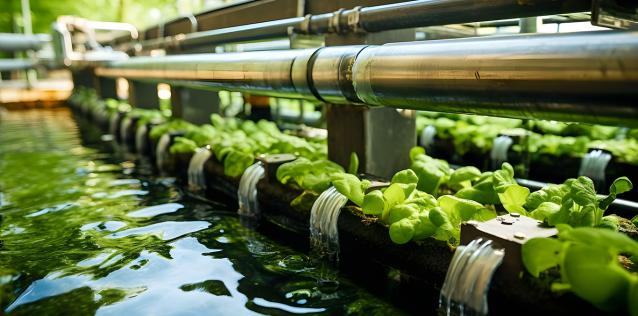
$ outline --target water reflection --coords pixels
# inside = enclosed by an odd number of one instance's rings
[[[305,255],[279,245],[242,225],[231,208],[220,204],[210,204],[184,196],[172,178],[155,178],[141,165],[97,151],[94,146],[84,147],[79,142],[100,142],[100,132],[80,133],[67,110],[10,112],[0,123],[0,187],[2,194],[0,233],[3,244],[0,248],[0,309],[9,314],[198,315],[301,314],[397,314],[395,309],[341,278],[337,278],[335,272],[313,262]],[[331,276],[331,283],[322,282],[327,274]]]

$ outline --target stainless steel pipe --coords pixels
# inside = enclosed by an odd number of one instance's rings
[[[7,51],[11,52],[33,50],[39,50],[47,41],[48,43],[51,39],[48,34],[40,34],[30,35],[10,33],[0,33],[0,51]]]
[[[315,50],[284,50],[260,52],[178,55],[159,57],[139,57],[124,61],[110,63],[108,67],[100,67],[96,69],[96,74],[100,76],[115,77],[122,77],[163,82],[170,81],[176,83],[183,80],[185,85],[192,86],[200,85],[221,90],[228,90],[280,97],[301,98],[305,96],[298,93],[293,84],[291,74],[294,62],[312,54]]]
[[[37,61],[28,59],[0,59],[0,71],[11,71],[29,69],[33,68],[37,65]]]
[[[358,97],[366,104],[374,105],[458,113],[470,113],[520,118],[545,119],[619,125],[638,126],[638,32],[589,32],[576,34],[526,35],[433,41],[420,44],[393,44],[367,48],[360,53],[353,67],[353,82]]]
[[[140,43],[144,50],[160,48],[173,49],[191,49],[198,46],[206,45],[210,46],[236,42],[263,40],[287,36],[290,27],[298,32],[315,34],[356,32],[360,31],[373,32],[398,29],[484,21],[590,11],[592,1],[584,0],[540,0],[528,1],[506,0],[418,0],[392,4],[351,9],[315,15],[311,15],[224,28],[147,40]],[[134,49],[136,42],[129,42],[119,47],[126,51]]]
[[[560,120],[638,127],[638,32],[611,31],[548,35],[522,35],[405,43],[363,47],[359,46],[330,47],[306,50],[274,51],[139,58],[113,63],[96,71],[99,75],[172,81],[200,82],[212,88],[291,98],[302,98],[337,104],[357,103],[375,106],[524,118]]]
[[[369,32],[381,31],[389,28],[394,29],[429,26],[475,22],[516,18],[591,11],[591,1],[585,0],[539,0],[531,1],[509,0],[423,0],[421,1],[413,1],[363,8],[359,14],[360,28]],[[347,16],[351,12],[345,12]]]

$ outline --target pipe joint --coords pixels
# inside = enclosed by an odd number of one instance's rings
[[[355,33],[364,33],[365,31],[362,26],[361,23],[361,12],[362,6],[357,6],[351,10],[346,14],[347,16],[347,23],[349,30]]]
[[[332,13],[332,14],[329,20],[328,27],[328,32],[333,33],[338,33],[336,34],[342,33],[343,28],[342,27],[342,15],[345,10],[344,8],[340,8],[340,9]]]

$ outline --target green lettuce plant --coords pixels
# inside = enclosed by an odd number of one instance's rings
[[[361,181],[355,176],[346,174],[333,181],[335,188],[355,204],[360,207],[363,214],[376,217],[382,223],[388,226],[390,239],[396,244],[403,244],[413,240],[421,240],[431,237],[453,244],[458,244],[460,237],[460,226],[463,221],[471,220],[486,220],[496,217],[494,209],[489,209],[477,202],[449,195],[442,195],[438,200],[433,196],[416,188],[420,180],[414,170],[408,169],[396,173],[387,187],[364,193],[369,184],[366,180]]]
[[[626,177],[621,177],[615,180],[610,187],[608,196],[604,197],[597,196],[592,180],[586,177],[582,176],[575,179],[569,179],[562,184],[558,185],[550,185],[540,190],[530,194],[524,206],[529,212],[529,216],[539,220],[543,221],[552,226],[560,224],[568,224],[575,227],[586,226],[603,226],[617,230],[617,221],[604,216],[604,213],[617,195],[631,190],[633,186],[630,180]]]
[[[425,155],[425,150],[421,147],[413,147],[410,152],[410,156],[412,163],[410,169],[415,172],[419,180],[417,184],[417,188],[422,191],[433,195],[437,194],[440,187],[443,183],[447,182],[451,175],[452,171],[447,162],[443,160],[433,158],[429,156]]]
[[[174,141],[169,150],[170,154],[183,154],[192,153],[198,148],[197,144],[193,141],[187,138],[183,137],[175,137]]]
[[[159,125],[153,127],[149,133],[149,137],[153,140],[156,141],[163,135],[170,132],[175,132],[180,131],[187,132],[197,128],[197,126],[183,120],[179,119],[173,119],[163,123]]]
[[[573,228],[564,224],[556,225],[559,231],[558,239],[550,238],[536,238],[528,240],[522,247],[522,261],[527,271],[534,277],[548,276],[542,273],[551,269],[558,269],[561,278],[553,282],[552,289],[556,291],[570,291],[604,311],[609,312],[618,312],[627,311],[634,316],[638,315],[638,275],[634,272],[630,272],[622,266],[619,259],[621,255],[634,258],[638,257],[638,243],[623,234],[605,229],[586,227]]]
[[[305,190],[309,190],[318,193],[322,192],[329,188],[334,177],[345,173],[344,169],[339,165],[326,159],[312,161],[304,157],[300,157],[295,160],[281,165],[277,170],[276,175],[277,179],[283,184],[287,184]]]

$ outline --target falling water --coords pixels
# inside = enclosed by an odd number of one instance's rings
[[[426,150],[430,149],[433,144],[434,144],[434,139],[436,135],[437,132],[436,127],[432,125],[427,125],[422,131],[420,137],[421,146],[425,148],[426,148]]]
[[[339,240],[337,224],[341,208],[345,205],[348,200],[345,196],[338,192],[334,187],[331,187],[319,196],[312,206],[310,220],[310,235],[311,251],[316,255],[320,257],[328,257],[329,260],[337,262],[339,250]]]
[[[256,186],[259,180],[263,178],[265,173],[265,170],[261,162],[257,162],[246,169],[240,180],[238,195],[239,206],[238,215],[256,218],[260,216],[259,204],[257,198],[257,191]]]
[[[592,179],[597,186],[604,186],[605,182],[605,170],[607,166],[612,158],[611,154],[604,152],[601,150],[592,150],[583,157],[580,167],[579,172],[579,176],[586,176]]]
[[[117,127],[119,115],[118,113],[112,113],[109,120],[109,134],[113,135],[114,137],[117,135],[115,135],[117,131]]]
[[[204,170],[204,166],[206,162],[211,156],[211,152],[209,146],[201,148],[198,148],[190,160],[188,168],[188,184],[191,189],[196,191],[206,189],[206,180]]]
[[[491,240],[486,240],[479,238],[469,243],[467,246],[460,246],[456,249],[446,275],[444,283],[440,293],[439,304],[439,314],[446,315],[488,315],[487,295],[493,274],[500,265],[504,256],[504,250],[494,248]]]
[[[501,135],[494,139],[493,145],[491,151],[490,156],[492,163],[492,169],[499,169],[503,163],[508,160],[508,153],[509,149],[513,142],[513,139],[509,136]]]
[[[140,127],[139,125],[136,131],[135,142],[135,144],[137,153],[145,153],[145,151],[147,147],[147,125],[142,123]]]
[[[167,159],[168,149],[170,142],[170,134],[168,133],[164,133],[159,140],[156,150],[156,163],[157,167],[160,171],[163,170],[164,165]]]
[[[621,127],[616,134],[615,139],[620,140],[626,139],[630,130],[629,128],[625,127]]]
[[[120,128],[120,138],[122,141],[122,143],[126,143],[130,127],[132,124],[132,119],[128,117],[126,117],[121,121]]]

